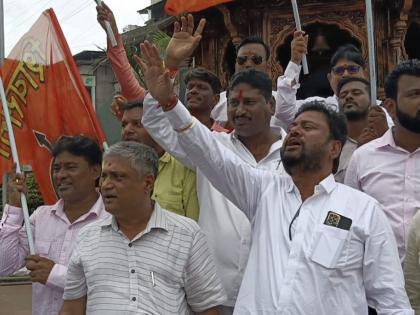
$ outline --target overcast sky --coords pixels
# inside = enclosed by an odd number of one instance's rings
[[[94,0],[3,0],[4,9],[5,37],[5,55],[7,56],[10,51],[22,35],[27,32],[45,9],[53,8],[69,45],[73,54],[75,54],[83,50],[98,50],[95,45],[102,47],[106,47],[106,38],[104,32],[97,22],[96,17],[96,4]],[[116,18],[119,29],[121,33],[123,27],[130,24],[139,25],[143,25],[148,16],[140,16],[137,11],[150,5],[150,0],[106,0],[107,5],[112,9]]]

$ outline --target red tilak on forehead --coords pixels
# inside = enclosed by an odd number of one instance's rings
[[[238,92],[238,98],[240,102],[243,100],[243,91],[241,88]]]

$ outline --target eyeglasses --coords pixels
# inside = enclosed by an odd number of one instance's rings
[[[362,66],[356,65],[350,65],[348,66],[337,66],[332,68],[332,71],[337,75],[342,76],[347,69],[347,71],[348,73],[352,75],[355,74],[360,71],[361,67]]]
[[[236,61],[239,65],[244,65],[248,59],[249,58],[250,58],[252,62],[256,65],[260,65],[263,61],[263,57],[261,56],[255,55],[251,55],[253,56],[237,56]]]

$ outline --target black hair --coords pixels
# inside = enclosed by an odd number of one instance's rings
[[[397,99],[398,91],[398,82],[399,78],[403,75],[409,75],[413,76],[420,77],[420,59],[411,59],[402,62],[396,66],[394,70],[387,76],[385,83],[385,90],[386,98],[389,98],[395,100]]]
[[[296,118],[303,113],[309,111],[314,111],[322,113],[326,118],[330,131],[330,137],[331,139],[340,141],[342,148],[347,140],[347,125],[345,116],[329,107],[324,101],[319,101],[315,100],[315,101],[306,102],[301,106],[295,116]],[[339,164],[340,154],[333,162],[333,174],[337,172]]]
[[[220,81],[218,77],[212,72],[204,68],[201,67],[190,70],[185,76],[184,81],[185,85],[186,83],[187,85],[190,80],[198,80],[203,81],[207,83],[211,86],[212,89],[214,94],[218,94],[220,93],[222,89]]]
[[[141,100],[132,100],[134,101],[129,101],[126,103],[125,103],[123,107],[123,111],[130,110],[134,108],[143,108],[143,101]]]
[[[251,37],[247,37],[240,42],[236,49],[236,52],[238,52],[240,48],[248,44],[259,44],[263,46],[265,50],[266,56],[265,60],[267,61],[269,59],[270,55],[270,49],[268,45],[259,37],[255,36],[249,36]]]
[[[78,135],[76,136],[63,136],[59,138],[53,146],[52,150],[52,154],[55,159],[59,154],[67,151],[73,155],[85,158],[89,165],[102,165],[102,151],[98,144],[95,140],[83,135]]]
[[[341,60],[346,59],[355,63],[359,65],[363,68],[365,68],[366,64],[364,59],[359,49],[355,46],[351,44],[345,44],[347,45],[340,46],[333,55],[330,60],[330,67],[332,68]]]
[[[247,69],[234,74],[229,83],[229,86],[226,95],[228,97],[230,92],[236,86],[241,83],[245,83],[256,89],[260,90],[261,93],[268,102],[272,97],[272,82],[268,75],[264,72],[253,69]]]
[[[337,86],[337,96],[339,96],[339,94],[342,88],[347,84],[351,82],[360,82],[364,84],[367,89],[370,98],[371,94],[370,85],[370,83],[367,79],[359,77],[347,77],[340,80]]]

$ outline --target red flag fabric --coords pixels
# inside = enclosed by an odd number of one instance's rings
[[[89,97],[57,19],[54,10],[50,9],[45,11],[26,34],[19,41],[13,49],[2,67],[2,75],[17,147],[20,163],[31,165],[45,202],[49,204],[55,202],[56,196],[51,179],[51,167],[52,161],[51,146],[60,136],[82,134],[94,138],[101,144],[105,141],[104,134],[99,124]],[[1,109],[0,150],[0,176],[11,170],[12,162],[10,143],[3,111]]]
[[[181,14],[187,12],[197,12],[219,4],[226,3],[234,0],[167,0],[165,6],[165,10],[167,14],[173,16]]]

